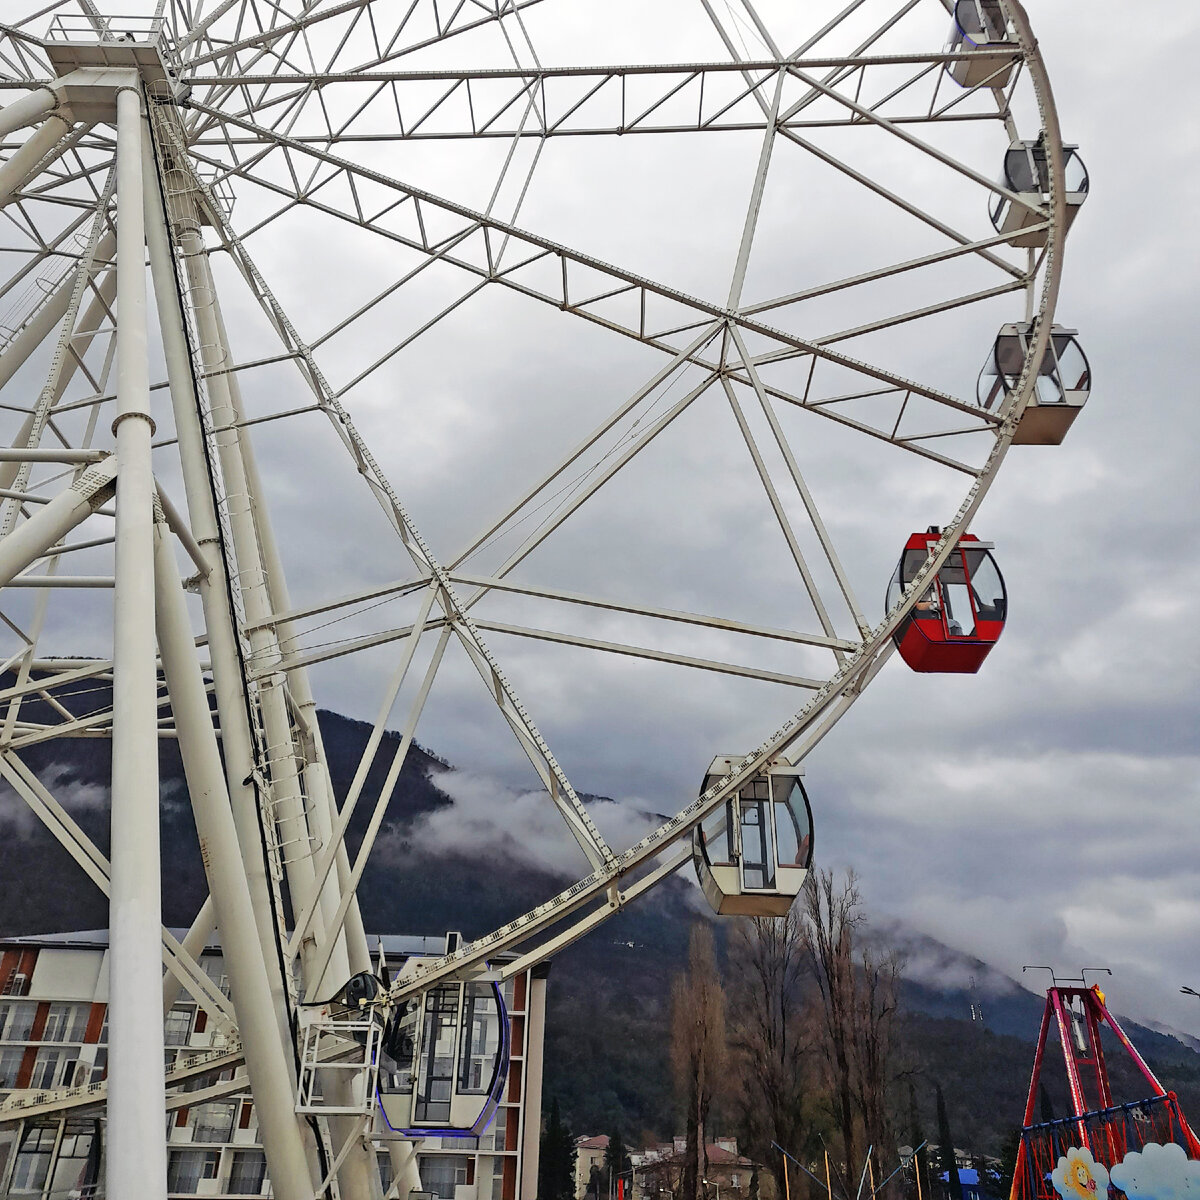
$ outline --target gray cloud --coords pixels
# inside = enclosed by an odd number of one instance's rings
[[[822,863],[855,863],[872,907],[1015,973],[1025,961],[1113,966],[1115,1002],[1133,1014],[1200,1029],[1200,1014],[1178,1002],[1179,974],[1196,961],[1197,641],[1191,610],[1200,588],[1195,475],[1196,132],[1173,115],[1192,110],[1196,87],[1182,54],[1200,32],[1200,14],[1176,10],[1170,26],[1128,21],[1127,6],[1108,0],[1080,14],[1045,2],[1028,5],[1052,74],[1066,138],[1081,143],[1094,190],[1070,237],[1058,320],[1081,330],[1097,391],[1061,449],[1014,448],[975,526],[998,544],[1013,612],[1004,639],[977,678],[916,677],[894,661],[807,764]],[[436,553],[449,557],[528,482],[662,365],[661,355],[538,303],[489,287],[349,393],[346,402]],[[525,581],[794,628],[815,625],[722,393],[714,388],[516,572]],[[495,635],[488,638],[578,789],[614,797],[596,816],[617,847],[637,840],[653,812],[673,812],[690,799],[713,753],[750,749],[805,700],[801,692]],[[758,150],[758,134],[690,138],[551,139],[517,223],[680,288],[724,302]],[[463,769],[440,777],[455,806],[430,815],[412,835],[433,850],[502,839],[529,863],[577,872],[582,864],[471,666],[452,645],[419,727],[419,738]],[[410,562],[318,415],[258,427],[254,434],[296,604],[411,574]],[[800,412],[780,415],[870,620],[880,618],[884,588],[906,534],[952,514],[969,482]],[[934,250],[937,238],[783,143],[777,147],[745,296],[763,298]],[[417,263],[412,253],[298,209],[250,240],[251,251],[306,337],[314,338]],[[611,2],[530,8],[528,24],[543,63],[698,61],[724,54],[695,4]],[[969,394],[995,328],[1022,307],[1009,297],[844,346],[959,394]],[[467,276],[439,265],[318,351],[336,388],[468,287]],[[358,160],[482,208],[506,146],[414,143],[347,148]],[[736,635],[649,630],[639,619],[491,597],[477,612],[621,642],[653,636],[680,652],[733,661],[752,653]],[[981,192],[866,130],[860,161],[977,237],[990,233]],[[995,282],[968,261],[864,298],[848,292],[769,318],[798,332],[827,331],[869,320],[884,303],[917,303]],[[314,670],[321,703],[368,718],[401,651],[395,646]],[[239,359],[271,353],[275,343],[228,263],[218,260],[227,318]],[[101,652],[111,616],[102,602],[52,612],[46,638],[72,652]],[[242,373],[247,406],[256,415],[306,401],[288,364]],[[1003,149],[1003,133],[970,123],[928,134],[990,176]],[[306,645],[412,620],[411,597],[343,620],[306,622]],[[755,661],[798,674],[829,672],[832,658],[774,644]],[[932,0],[910,19],[914,43],[941,46],[945,12]],[[762,5],[789,48],[814,6]],[[780,467],[752,395],[738,394],[772,471]],[[244,229],[270,210],[265,196],[243,188],[235,218]],[[501,47],[481,35],[455,51],[491,63]],[[420,657],[391,719],[401,725],[425,660]],[[824,590],[830,578],[812,537],[799,536]],[[160,472],[170,490],[182,491],[165,451]],[[512,542],[478,558],[491,571]],[[782,365],[772,375],[790,387],[796,372]]]

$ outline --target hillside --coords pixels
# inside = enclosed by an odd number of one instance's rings
[[[677,1128],[667,1051],[668,999],[672,977],[683,968],[690,927],[701,915],[690,880],[676,877],[560,956],[551,970],[546,1041],[545,1098],[558,1097],[568,1124],[578,1133],[621,1128],[630,1139],[669,1135]],[[924,1131],[934,1129],[933,1085],[940,1082],[952,1110],[957,1144],[992,1154],[1021,1117],[1042,1006],[1041,999],[1001,973],[914,930],[878,925],[875,940],[901,949],[909,965],[902,998],[900,1067],[912,1085]],[[366,926],[373,931],[437,935],[454,928],[471,937],[488,931],[532,907],[568,882],[563,876],[506,858],[513,848],[496,844],[432,849],[414,837],[417,821],[454,803],[436,784],[445,763],[414,745],[396,789],[378,850],[361,883],[360,900]],[[0,934],[10,935],[101,927],[108,923],[103,898],[12,792],[0,786],[0,876],[5,882]],[[160,741],[164,919],[168,924],[187,925],[206,891],[176,745]],[[25,757],[99,846],[107,851],[107,787],[110,745],[104,738],[36,746]],[[1132,1024],[1127,1029],[1147,1059],[1191,1111],[1200,1114],[1200,1055],[1174,1037]],[[320,720],[336,791],[344,795],[371,729],[335,713],[321,712]],[[351,851],[356,848],[385,769],[376,766],[350,830]],[[1051,1099],[1060,1113],[1067,1109],[1061,1059],[1049,1054]],[[1133,1084],[1114,1057],[1114,1087]],[[94,707],[98,697],[81,693],[67,704]],[[898,1120],[903,1141],[909,1120],[906,1098]],[[720,953],[728,926],[714,924]],[[972,1001],[982,1006],[982,1021],[970,1021]],[[36,702],[25,710],[37,720]],[[1111,988],[1119,1004],[1119,980]]]

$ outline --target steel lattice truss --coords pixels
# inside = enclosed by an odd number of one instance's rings
[[[110,626],[124,472],[113,449],[122,392],[117,268],[121,203],[115,94],[133,89],[142,103],[151,320],[148,382],[156,521],[180,576],[204,693],[201,737],[161,652],[152,735],[208,746],[217,713],[237,834],[225,870],[248,872],[255,944],[280,957],[267,1025],[366,966],[355,894],[422,715],[442,687],[468,691],[511,731],[591,872],[560,895],[395,986],[397,999],[517,949],[510,975],[574,940],[685,862],[681,839],[769,757],[806,755],[887,660],[892,633],[969,524],[1004,456],[1050,334],[1065,227],[1057,117],[1023,9],[1006,1],[1016,40],[989,77],[971,88],[952,82],[939,0],[857,0],[803,17],[740,0],[682,3],[657,64],[604,58],[621,44],[552,0],[176,0],[159,13],[117,17],[84,0],[62,0],[0,27],[1,167],[0,421],[0,558],[4,560],[0,773],[106,893],[115,872],[28,762],[31,749],[58,738],[121,737]],[[758,747],[735,774],[623,849],[610,846],[537,723],[591,670],[595,689],[639,689],[646,676],[761,697]],[[986,220],[997,196],[1021,202],[994,178],[1008,143],[1045,130],[1054,166],[1044,248],[1016,251]],[[376,723],[349,796],[332,797],[311,685],[357,671]],[[875,600],[901,540],[878,545],[846,503],[845,481],[890,538],[906,533],[906,497],[923,496],[945,529],[936,554],[882,620]],[[970,372],[1004,320],[1036,322],[1021,383],[998,410],[979,406]],[[163,931],[162,957],[237,1047],[251,1001],[217,994],[188,950]],[[701,241],[672,268],[670,227],[636,236],[637,213],[652,211],[658,157],[677,168],[680,193],[666,210]],[[22,530],[68,488],[77,509],[45,547],[22,559]],[[445,453],[478,442],[479,424],[495,437],[493,488],[464,486],[484,458]],[[440,482],[423,484],[412,448],[431,419]],[[786,607],[735,603],[737,573],[789,598]],[[449,426],[428,398],[442,383],[477,406]],[[279,497],[336,531],[309,545]],[[368,833],[352,860],[343,836],[354,813],[371,809]],[[619,551],[577,570],[605,527]],[[276,1195],[291,1195],[278,1167],[289,1151],[267,1141]],[[364,1186],[349,1152],[339,1169],[347,1195]],[[385,787],[366,795],[367,772],[388,755]],[[41,1102],[53,1111],[97,1098],[66,1093]],[[4,124],[14,105],[35,103],[35,119]],[[703,533],[681,517],[704,494]],[[176,583],[157,578],[159,621]],[[330,1117],[331,1142],[350,1145],[344,1121]],[[261,879],[252,870],[248,846],[267,850]],[[453,375],[495,355],[495,371]]]

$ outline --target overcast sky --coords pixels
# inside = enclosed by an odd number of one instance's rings
[[[894,660],[806,765],[822,865],[855,865],[871,906],[1017,974],[1024,963],[1112,967],[1118,1007],[1200,1033],[1200,1008],[1177,991],[1197,974],[1200,915],[1196,668],[1200,659],[1190,600],[1200,593],[1194,455],[1196,122],[1182,49],[1200,30],[1200,15],[1176,9],[1169,28],[1114,2],[1076,11],[1031,0],[1029,11],[1055,87],[1065,139],[1081,145],[1094,191],[1069,240],[1058,321],[1079,329],[1095,375],[1094,397],[1062,447],[1015,449],[976,520],[976,532],[997,543],[1013,612],[1002,643],[977,677],[916,676]],[[539,306],[484,293],[347,400],[436,550],[446,558],[542,465],[657,370],[661,357]],[[815,627],[743,450],[721,393],[710,390],[694,419],[632,466],[521,569],[535,582],[800,628]],[[749,749],[798,706],[796,693],[493,636],[490,640],[578,788],[624,802],[598,819],[620,849],[642,833],[637,812],[672,813],[692,792],[710,753]],[[724,297],[760,140],[749,134],[697,139],[559,139],[545,149],[516,223],[698,295]],[[928,250],[925,232],[811,163],[795,146],[777,145],[745,298],[769,297]],[[873,622],[904,533],[950,517],[966,488],[962,478],[892,461],[897,452],[796,424],[788,429]],[[572,851],[526,799],[529,772],[464,664],[452,662],[437,685],[418,736],[472,774],[450,790],[461,802],[459,836],[486,840],[510,831],[548,860]],[[724,55],[698,5],[578,5],[570,15],[549,2],[528,11],[528,29],[543,63],[716,60]],[[367,293],[359,272],[390,278],[389,250],[358,254],[356,273],[337,269],[347,241],[322,236],[289,246],[273,235],[252,243],[280,277],[309,337]],[[1020,314],[1016,297],[849,352],[880,355],[891,368],[968,395],[991,328]],[[482,207],[503,148],[409,143],[387,152],[388,172]],[[880,140],[852,152],[890,185],[983,236],[982,197]],[[372,330],[329,345],[330,376],[341,383],[391,330],[462,290],[462,276],[449,273],[410,295]],[[330,702],[366,717],[394,653],[316,674]],[[345,582],[404,574],[348,539],[335,563]],[[992,125],[945,143],[990,176],[1003,141]],[[799,331],[836,329],[862,320],[852,304],[772,320]],[[631,642],[645,629],[591,615],[582,626],[559,614],[555,626]],[[661,643],[693,654],[734,657],[729,641],[670,631]],[[323,524],[300,457],[286,497],[316,528]],[[804,35],[796,5],[762,8],[788,49]],[[328,573],[292,568],[294,593],[328,593]],[[802,673],[830,668],[786,649],[768,664]],[[936,42],[947,22],[933,1],[914,17]],[[921,287],[987,286],[966,273]],[[284,449],[264,426],[263,454]]]
[[[974,525],[998,549],[1012,608],[1003,640],[977,677],[916,676],[895,658],[806,764],[820,865],[856,867],[871,907],[1018,975],[1023,963],[1111,967],[1116,1008],[1200,1034],[1200,1002],[1178,995],[1180,985],[1200,986],[1200,915],[1195,595],[1200,594],[1194,455],[1196,414],[1197,86],[1184,52],[1200,31],[1200,12],[1175,5],[1169,23],[1115,0],[1079,7],[1027,0],[1055,90],[1065,140],[1081,145],[1093,191],[1069,238],[1057,321],[1078,329],[1093,370],[1093,398],[1061,448],[1014,448]],[[347,404],[436,553],[448,560],[492,513],[664,363],[660,353],[491,287],[348,394]],[[814,621],[720,389],[715,388],[520,569],[520,578],[561,588],[813,631]],[[614,797],[597,819],[618,850],[646,832],[641,813],[673,813],[691,797],[712,754],[750,750],[804,701],[801,692],[496,636],[488,638],[578,790]],[[547,143],[514,223],[692,294],[724,303],[759,149],[758,133],[675,138],[560,138]],[[411,573],[344,456],[313,417],[261,427],[255,437],[295,599],[305,602]],[[950,519],[967,488],[967,479],[802,414],[786,413],[788,433],[872,624],[881,619],[887,578],[908,532]],[[758,301],[939,248],[928,231],[782,142],[777,146],[743,298]],[[428,829],[431,840],[512,838],[549,865],[583,866],[528,792],[532,775],[468,664],[451,649],[417,736],[463,771],[445,782],[463,820]],[[418,261],[411,253],[298,208],[248,244],[304,336],[314,338]],[[697,2],[578,4],[544,0],[525,19],[542,64],[717,60],[727,57]],[[1021,317],[1021,297],[1008,296],[845,347],[897,372],[967,397],[998,323]],[[479,209],[487,203],[507,142],[432,142],[346,149],[360,161]],[[436,268],[320,350],[321,363],[337,388],[471,282],[462,272]],[[978,238],[988,235],[984,192],[866,129],[847,155],[886,184]],[[396,646],[313,672],[321,703],[366,719],[400,653]],[[868,300],[847,294],[769,320],[805,336],[857,325],[896,297],[882,288]],[[918,132],[992,177],[1006,141],[993,121]],[[998,283],[998,275],[961,260],[953,268],[906,278],[905,308]],[[646,624],[613,615],[560,616],[527,604],[519,619],[622,642],[648,637]],[[271,338],[223,266],[235,356],[259,357]],[[301,402],[294,377],[281,368],[245,375],[247,406],[265,412]],[[736,638],[670,629],[656,645],[726,660],[746,651]],[[832,657],[774,644],[752,661],[786,673],[828,675]],[[904,25],[911,44],[941,45],[947,18],[931,0]],[[761,5],[786,50],[804,37],[805,5]],[[412,618],[411,599],[308,637],[309,642]],[[233,222],[245,230],[271,208],[268,194],[243,186]],[[471,64],[503,62],[494,32],[461,47]],[[509,183],[494,212],[510,218],[520,188]],[[685,373],[670,382],[669,404],[699,378]],[[503,600],[488,610],[493,619],[518,619]],[[485,556],[470,568],[485,574],[502,559]],[[527,166],[537,143],[524,141],[516,155]],[[1021,133],[1036,135],[1024,100]]]

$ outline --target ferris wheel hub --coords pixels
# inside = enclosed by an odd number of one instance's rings
[[[95,18],[85,15],[59,15],[53,21],[43,42],[46,55],[60,80],[82,71],[89,73],[78,81],[78,86],[112,90],[129,84],[110,76],[110,72],[124,73],[132,70],[150,87],[161,93],[165,84],[174,95],[181,90],[177,77],[179,63],[174,49],[160,19],[136,17]],[[88,115],[75,110],[82,119],[88,119]]]

